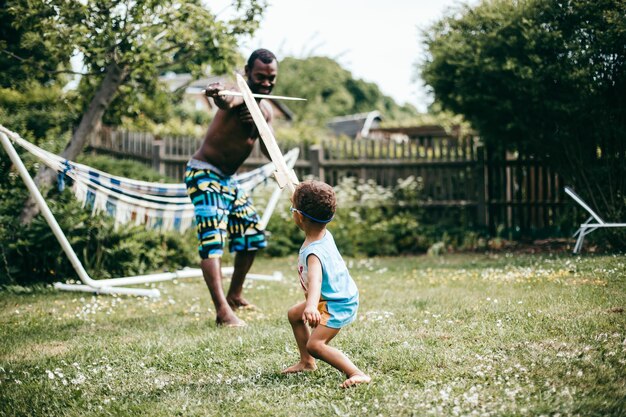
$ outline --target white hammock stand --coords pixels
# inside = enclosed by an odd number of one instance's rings
[[[11,142],[16,143],[37,157],[50,168],[63,173],[74,180],[76,184],[84,184],[94,172],[99,178],[112,179],[121,188],[125,188],[121,193],[93,182],[88,186],[104,195],[108,195],[123,203],[141,207],[146,211],[158,211],[162,217],[164,225],[172,225],[172,211],[182,214],[183,226],[192,224],[193,206],[187,197],[177,197],[184,188],[184,184],[164,184],[144,182],[115,177],[83,165],[68,161],[42,149],[23,139],[17,134],[0,125],[0,141],[22,178],[44,217],[71,263],[82,284],[54,283],[54,287],[61,290],[89,292],[101,294],[121,294],[151,297],[160,297],[159,289],[152,288],[128,288],[127,285],[147,284],[177,279],[202,277],[202,270],[198,268],[186,268],[175,272],[97,280],[91,278],[81,263]],[[274,163],[269,163],[253,172],[241,174],[238,179],[250,189],[262,182],[274,172]],[[280,197],[282,189],[277,185],[268,202],[261,220],[261,227],[265,228]],[[276,272],[272,275],[247,274],[247,278],[265,280],[278,281],[282,279],[281,272]],[[176,196],[173,198],[165,198],[158,196],[143,196],[139,193],[145,188],[157,188],[167,196]],[[293,168],[298,156],[297,147],[286,154],[285,159],[289,168]],[[234,267],[223,267],[222,275],[232,275]],[[169,201],[173,201],[177,209],[172,209]],[[94,204],[94,212],[98,207],[97,198]],[[120,180],[128,186],[120,185]]]

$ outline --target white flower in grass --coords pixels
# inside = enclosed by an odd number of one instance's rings
[[[55,378],[55,374],[51,371],[49,370],[44,371],[46,372],[49,379],[53,379]]]
[[[86,377],[82,374],[79,373],[76,377],[70,380],[71,383],[75,385],[79,385],[84,383],[86,381]]]
[[[449,386],[442,389],[439,392],[439,394],[441,399],[444,403],[448,401],[450,397],[450,393],[451,389]]]
[[[467,403],[472,406],[478,406],[479,402],[479,398],[478,393],[476,389],[477,388],[473,386],[470,390],[469,393],[464,393],[463,396],[463,400]]]

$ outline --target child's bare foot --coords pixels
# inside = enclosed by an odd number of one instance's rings
[[[371,382],[371,378],[367,375],[362,373],[358,373],[351,376],[342,383],[341,386],[342,388],[346,388],[360,384],[367,383]]]
[[[281,373],[283,374],[296,373],[306,371],[313,371],[317,369],[315,362],[310,363],[308,362],[298,362],[298,363],[282,370]]]

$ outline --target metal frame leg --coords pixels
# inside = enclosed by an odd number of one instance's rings
[[[577,233],[578,233],[578,238],[575,245],[573,252],[574,254],[578,254],[581,250],[586,232],[586,228],[585,228],[581,227]]]

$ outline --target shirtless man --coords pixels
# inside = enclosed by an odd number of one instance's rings
[[[234,310],[251,306],[242,296],[242,289],[245,278],[253,262],[257,250],[267,246],[264,232],[259,225],[260,219],[245,192],[239,188],[232,177],[249,155],[259,134],[242,97],[219,95],[224,88],[220,83],[213,83],[206,87],[206,95],[214,100],[218,110],[208,129],[201,146],[188,163],[185,178],[188,193],[195,207],[201,269],[216,309],[216,324],[235,328],[246,324],[235,315]],[[270,94],[276,81],[278,64],[273,52],[260,48],[252,53],[244,69],[248,85],[253,93]],[[221,259],[228,235],[230,252],[236,252],[234,270],[229,290],[225,296],[222,288]],[[257,100],[269,125],[272,120],[271,107],[266,100]],[[267,155],[265,147],[261,146],[263,152]]]

